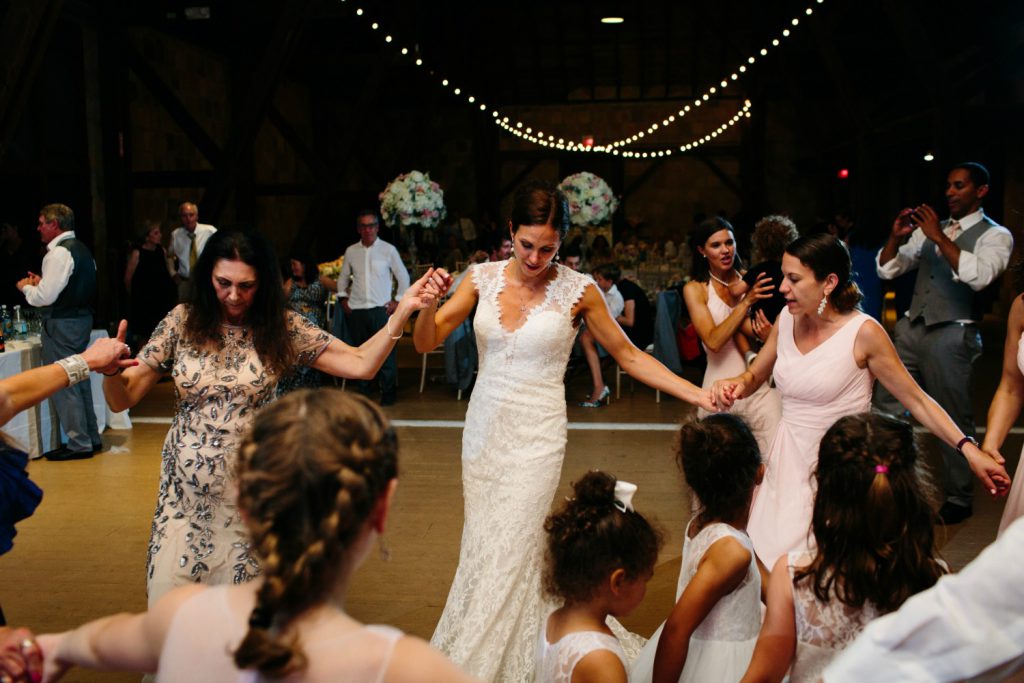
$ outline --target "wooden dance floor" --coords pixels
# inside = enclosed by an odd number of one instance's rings
[[[36,461],[30,467],[32,477],[45,491],[44,501],[34,516],[19,525],[14,549],[0,559],[0,601],[10,623],[28,625],[40,632],[62,630],[110,612],[143,610],[146,604],[144,574],[146,547],[157,490],[160,449],[172,414],[173,386],[164,381],[132,413],[134,430],[104,433],[107,450],[91,460],[60,463]],[[442,383],[430,381],[424,394],[417,393],[420,365],[407,337],[401,344],[399,402],[387,411],[401,426],[400,484],[386,539],[392,558],[385,562],[374,554],[357,575],[350,592],[349,609],[358,620],[395,625],[409,633],[428,638],[440,614],[456,566],[463,514],[460,475],[461,428],[451,425],[463,419],[467,401],[456,402],[455,393]],[[690,415],[693,409],[669,397],[656,404],[653,391],[639,386],[630,394],[628,378],[624,380],[622,399],[595,411],[575,406],[589,391],[589,376],[585,371],[571,377],[568,388],[570,432],[558,501],[568,492],[570,482],[588,469],[602,469],[640,485],[634,503],[664,529],[667,540],[643,605],[623,623],[647,637],[665,617],[673,604],[683,530],[691,507],[672,457],[673,425]],[[958,570],[994,538],[1003,503],[978,492],[974,518],[940,533],[944,558]],[[977,415],[982,425],[998,376],[1002,329],[985,330],[986,354],[979,364]],[[69,681],[138,681],[137,675],[101,674],[75,670],[63,679]],[[1003,452],[1015,468],[1022,437],[1013,434]],[[431,375],[441,375],[440,356],[432,356]]]

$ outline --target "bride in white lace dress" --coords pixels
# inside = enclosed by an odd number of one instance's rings
[[[462,453],[465,520],[457,572],[432,643],[468,672],[486,681],[533,681],[534,645],[544,617],[552,608],[542,599],[543,525],[559,481],[566,440],[566,404],[563,374],[581,319],[626,372],[642,382],[688,402],[713,410],[710,394],[671,373],[649,355],[634,347],[609,315],[605,301],[592,280],[552,261],[569,226],[567,200],[550,183],[530,182],[517,192],[509,225],[513,236],[514,259],[472,266],[468,280],[432,316],[427,308],[417,319],[414,338],[418,353],[437,347],[476,308],[474,326],[480,357],[478,378],[468,407]]]

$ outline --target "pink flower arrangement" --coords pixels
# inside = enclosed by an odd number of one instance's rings
[[[595,226],[609,223],[612,215],[617,208],[619,203],[608,184],[601,178],[589,172],[581,172],[565,177],[558,187],[565,195],[569,204],[571,223],[576,226]]]
[[[381,213],[386,223],[391,227],[417,225],[427,228],[435,228],[444,218],[446,214],[442,190],[436,182],[430,180],[429,174],[414,170],[400,175],[390,182],[379,196],[381,203]]]

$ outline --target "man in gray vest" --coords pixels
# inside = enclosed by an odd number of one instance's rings
[[[981,338],[976,325],[983,315],[977,294],[1006,270],[1013,247],[1012,233],[985,216],[981,205],[989,189],[989,172],[980,163],[968,162],[955,166],[948,174],[945,193],[951,217],[943,222],[929,205],[904,209],[897,215],[886,243],[877,256],[877,274],[886,281],[915,268],[919,269],[910,309],[895,327],[895,346],[903,363],[928,394],[936,400],[972,441],[975,429],[972,405],[973,364],[982,351]],[[973,476],[960,450],[943,445],[945,501],[939,513],[943,523],[955,525],[973,514]],[[898,415],[905,411],[899,402],[879,385],[875,399],[876,406]]]
[[[38,230],[42,240],[47,246],[47,252],[42,262],[41,276],[31,273],[16,284],[30,305],[39,307],[43,323],[41,335],[43,364],[48,364],[85,350],[89,343],[93,319],[92,306],[96,291],[96,266],[90,250],[75,236],[73,211],[63,204],[52,204],[41,208],[38,220]],[[43,455],[48,459],[58,461],[88,458],[102,447],[92,401],[90,383],[82,382],[57,392],[52,399],[56,414],[68,440],[66,444]]]

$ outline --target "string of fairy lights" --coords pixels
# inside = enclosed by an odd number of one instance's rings
[[[511,117],[488,105],[427,66],[423,58],[406,46],[396,46],[401,57],[412,57],[414,65],[422,68],[445,89],[450,89],[453,95],[476,107],[481,112],[489,112],[493,123],[513,135],[531,143],[564,151],[584,153],[602,153],[631,158],[658,158],[691,151],[715,139],[743,120],[751,117],[752,103],[747,99],[733,116],[713,130],[683,143],[675,143],[671,146],[641,151],[625,148],[639,142],[649,135],[669,127],[714,98],[721,97],[733,84],[741,79],[762,58],[767,56],[771,50],[780,47],[785,39],[790,38],[801,20],[798,15],[769,42],[757,52],[752,54],[734,70],[709,87],[689,104],[682,106],[678,111],[631,134],[608,143],[597,144],[595,139],[587,144],[536,129],[525,122]],[[386,44],[395,44],[395,37],[384,30],[379,21],[370,20],[363,7],[355,7],[355,15],[368,21],[370,30],[381,33]],[[811,16],[814,11],[813,5],[805,8],[803,15]],[[815,0],[815,4],[823,4],[825,0]],[[338,0],[344,4],[348,0]]]

